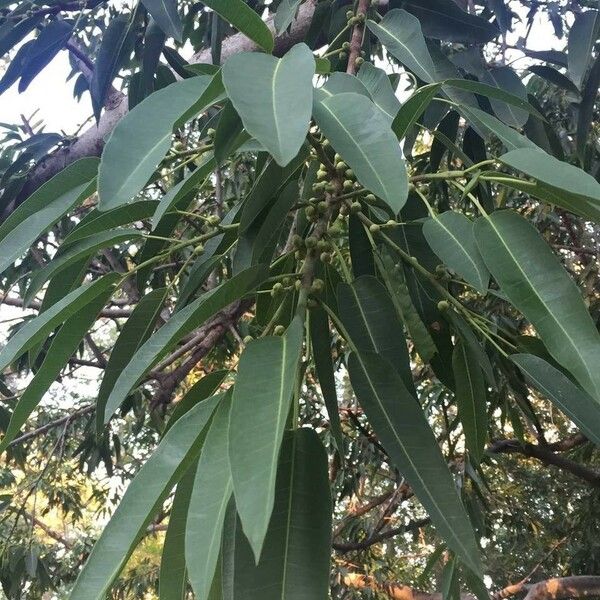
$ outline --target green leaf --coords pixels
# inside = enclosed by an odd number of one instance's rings
[[[223,66],[223,79],[229,98],[240,116],[246,130],[267,149],[279,165],[285,166],[297,155],[306,137],[311,116],[313,92],[312,81],[315,71],[315,64],[313,54],[305,44],[297,44],[281,59],[257,53],[242,53],[232,56]]]
[[[392,129],[400,141],[405,137],[407,133],[430,104],[433,99],[442,87],[442,83],[435,83],[422,86],[411,95],[402,106],[393,121]]]
[[[303,324],[297,316],[283,337],[269,337],[250,342],[244,351],[240,359],[231,410],[229,452],[236,503],[245,534],[249,541],[257,562],[260,556],[274,505],[277,467],[279,452],[295,386],[303,339]]]
[[[437,78],[435,67],[424,39],[419,20],[414,16],[402,9],[394,9],[389,11],[379,23],[369,20],[367,22],[367,27],[379,40],[394,57],[426,83],[433,83]]]
[[[467,448],[470,452],[471,456],[477,463],[481,461],[484,451],[487,438],[487,418],[486,389],[481,369],[476,358],[471,351],[469,346],[460,341],[455,347],[453,353],[452,363],[456,387],[455,393],[459,416],[463,429]]]
[[[309,319],[310,331],[310,337],[312,345],[315,369],[329,418],[331,433],[340,457],[344,456],[343,434],[341,425],[334,370],[332,358],[332,346],[328,316],[324,309],[318,307],[311,310]]]
[[[237,141],[242,136],[249,137],[243,131],[243,124],[239,116],[230,101],[228,101],[221,112],[216,129],[214,141],[214,154],[217,164],[220,165],[231,155],[238,146]]]
[[[172,130],[177,119],[196,102],[209,85],[211,78],[207,76],[199,76],[174,83],[152,94],[121,119],[110,136],[103,151],[99,172],[98,190],[100,210],[105,211],[127,203],[143,188],[170,147],[172,140]]]
[[[527,92],[519,76],[509,67],[502,66],[491,70],[486,71],[484,78],[485,83],[498,88],[515,97],[520,97],[525,105],[527,102]],[[528,114],[526,110],[518,108],[511,104],[499,100],[491,96],[490,102],[495,114],[499,119],[508,125],[519,128],[523,126],[527,120]]]
[[[355,76],[342,72],[332,72],[325,83],[322,87],[315,90],[315,101],[319,102],[328,97],[343,93],[349,92],[358,93],[371,99],[371,95],[364,83]]]
[[[207,600],[220,553],[222,532],[227,508],[233,490],[231,474],[228,457],[228,436],[231,401],[231,393],[227,393],[219,405],[207,434],[205,443],[198,463],[190,502],[185,535],[185,550],[186,560],[195,600]]]
[[[600,84],[600,56],[596,58],[588,76],[582,94],[582,99],[578,109],[576,140],[577,151],[582,165],[585,161],[585,154],[589,133],[593,129],[592,124],[598,91]]]
[[[376,353],[387,359],[401,377],[407,390],[416,396],[410,366],[409,356],[403,329],[391,298],[384,285],[373,276],[361,276],[350,284],[340,283],[337,291],[339,316],[354,348],[360,352]]]
[[[36,239],[56,223],[67,211],[87,197],[93,192],[98,161],[95,157],[76,161],[60,172],[38,189],[7,218],[0,226],[0,274],[4,271],[25,253],[33,244]]]
[[[439,258],[448,266],[476,288],[480,293],[485,294],[489,283],[489,273],[481,257],[475,240],[473,224],[468,218],[461,213],[453,211],[446,211],[427,220],[423,226],[423,233],[429,245]]]
[[[196,471],[196,465],[194,461],[190,466],[177,485],[169,518],[168,526],[163,545],[159,577],[159,600],[185,600],[187,591],[187,573],[185,557],[185,547],[184,542],[186,533],[189,507]]]
[[[219,311],[255,288],[266,277],[266,268],[262,265],[257,265],[246,270],[228,280],[172,315],[167,322],[144,343],[136,352],[116,381],[107,401],[104,418],[106,423],[130,392],[139,382],[146,372],[165,356],[181,338],[191,331],[200,326],[209,318]]]
[[[181,419],[169,431],[129,485],[122,499],[94,547],[69,596],[69,600],[104,600],[113,581],[119,574],[137,543],[144,534],[146,527],[169,493],[172,487],[195,460],[200,452],[204,437],[204,432],[221,396],[215,396],[210,399],[200,403],[190,411],[185,419]]]
[[[314,116],[319,126],[334,148],[354,171],[359,182],[381,199],[397,214],[404,205],[408,195],[408,181],[405,164],[396,138],[392,132],[388,120],[369,98],[355,93],[343,93],[325,99],[314,106]]]
[[[350,356],[348,365],[351,383],[360,403],[376,433],[395,465],[410,484],[416,495],[428,513],[439,534],[472,570],[481,575],[482,570],[477,543],[468,517],[459,497],[453,480],[433,434],[419,404],[409,392],[388,361],[379,355],[370,353],[353,353]]]
[[[123,327],[113,347],[97,396],[96,405],[96,432],[99,436],[103,429],[106,404],[108,398],[120,374],[124,370],[134,354],[152,333],[166,297],[166,291],[163,287],[152,291],[144,296],[137,305]]]
[[[286,433],[278,466],[275,505],[260,561],[255,565],[251,548],[238,527],[227,534],[233,538],[233,544],[226,545],[225,563],[233,573],[232,597],[248,600],[326,600],[329,596],[329,582],[331,555],[331,501],[327,470],[327,457],[315,431],[305,428]]]
[[[590,175],[578,168],[555,158],[540,150],[533,152],[529,149],[515,149],[501,156],[499,160],[513,169],[520,171],[538,181],[535,185],[528,185],[523,188],[528,193],[541,199],[564,208],[584,217],[600,222],[600,184]],[[507,180],[507,185],[514,183]]]
[[[369,62],[365,62],[360,68],[358,75],[358,80],[362,82],[369,92],[372,99],[376,106],[393,122],[401,106],[399,101],[394,92],[390,80],[385,71],[376,67]]]
[[[598,11],[594,10],[588,10],[590,11],[580,12],[575,15],[575,19],[568,36],[568,71],[570,78],[578,88],[581,88],[589,64],[592,56],[592,50],[597,38],[598,28]]]
[[[552,67],[544,65],[532,65],[527,67],[529,71],[551,83],[567,91],[572,93],[578,97],[579,95],[579,91],[577,87],[569,78],[556,69]]]
[[[274,20],[275,30],[277,35],[280,35],[290,26],[294,19],[302,0],[282,0],[277,8]]]
[[[44,395],[66,365],[69,359],[76,351],[82,339],[93,325],[99,312],[105,304],[113,291],[113,285],[104,285],[96,288],[98,294],[65,322],[54,337],[42,363],[31,382],[27,386],[14,409],[10,422],[0,443],[0,455],[4,452],[12,440],[16,437],[28,418],[38,405]]]
[[[429,0],[425,2],[417,2],[410,0],[402,4],[407,10],[420,20],[423,28],[423,32],[426,37],[438,39],[448,42],[471,44],[478,44],[487,42],[499,35],[500,31],[495,25],[476,15],[465,12],[452,0]]]
[[[174,38],[178,42],[182,41],[183,28],[181,20],[177,10],[177,0],[143,0],[143,4],[161,29],[167,36]]]
[[[210,373],[198,380],[189,390],[182,399],[176,403],[167,423],[165,427],[165,433],[184,415],[199,402],[216,393],[229,372],[228,370],[218,370]]]
[[[600,407],[598,401],[593,398],[573,383],[567,376],[540,357],[529,354],[514,354],[509,357],[520,369],[529,383],[551,401],[573,421],[581,430],[587,438],[596,444],[600,446]]]
[[[89,87],[92,100],[93,109],[96,120],[98,120],[103,106],[113,80],[118,70],[130,25],[129,18],[125,15],[119,15],[112,19],[102,37]]]
[[[202,3],[216,12],[226,21],[232,24],[233,26],[267,52],[273,52],[274,42],[272,33],[266,24],[257,13],[241,0],[207,0]]]
[[[50,262],[42,268],[34,273],[23,299],[27,305],[47,281],[52,277],[84,259],[90,259],[99,249],[106,248],[130,240],[143,237],[143,232],[133,229],[125,229],[121,228],[103,232],[89,236],[65,247],[61,246]]]
[[[600,336],[587,310],[579,291],[547,244],[531,224],[513,211],[501,211],[479,219],[475,226],[475,236],[485,262],[503,292],[517,309],[522,312],[535,328],[551,355],[574,375],[581,385],[600,402]]]
[[[30,320],[14,334],[0,351],[0,372],[4,370],[13,360],[45,340],[56,327],[67,320],[109,288],[113,289],[122,277],[116,273],[111,273],[92,283],[82,285],[69,294],[42,313]]]

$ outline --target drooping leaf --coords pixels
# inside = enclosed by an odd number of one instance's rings
[[[540,357],[529,354],[515,354],[510,356],[511,360],[516,364],[526,377],[527,381],[547,398],[555,404],[577,425],[590,441],[600,446],[600,405],[597,401],[577,386],[563,373]]]
[[[528,95],[525,88],[520,78],[511,67],[502,66],[487,71],[484,78],[484,82],[517,97],[521,97],[525,103]],[[511,104],[506,103],[495,98],[490,98],[490,102],[497,117],[502,121],[508,125],[519,128],[523,126],[527,120],[528,116],[526,111]]]
[[[97,159],[89,158],[74,162],[56,175],[37,190],[11,214],[0,226],[0,273],[10,266],[28,250],[36,239],[56,223],[66,212],[93,192],[98,164]]]
[[[232,56],[223,66],[223,79],[229,98],[241,118],[246,130],[267,149],[279,165],[285,166],[297,155],[305,139],[311,115],[313,90],[312,81],[315,71],[315,63],[311,50],[304,44],[297,44],[281,59],[257,53],[242,53]]]
[[[579,91],[577,87],[570,79],[555,68],[545,65],[532,65],[528,67],[529,71],[551,83],[579,97]]]
[[[169,518],[168,526],[162,550],[159,578],[159,600],[185,600],[188,585],[184,543],[187,527],[187,523],[190,500],[193,488],[196,471],[196,464],[194,461],[183,475],[177,485]]]
[[[396,116],[401,105],[393,90],[390,80],[385,71],[376,67],[369,62],[365,62],[360,68],[358,75],[358,79],[362,82],[369,92],[373,101],[378,108],[393,121]]]
[[[232,103],[228,101],[221,112],[216,129],[214,141],[214,154],[217,164],[222,164],[225,160],[234,150],[237,146],[236,141],[243,133],[243,124]]]
[[[481,257],[475,240],[473,224],[464,214],[453,211],[447,211],[438,215],[435,215],[424,223],[423,233],[428,243],[440,259],[449,267],[460,275],[482,293],[487,291],[489,280],[489,273]]]
[[[120,275],[116,273],[111,273],[94,282],[83,285],[73,291],[45,311],[29,321],[13,336],[9,340],[0,352],[0,371],[4,370],[11,362],[46,339],[57,326],[66,321],[107,289],[115,286],[120,279]]]
[[[419,88],[402,106],[393,121],[392,128],[398,139],[402,140],[410,129],[428,107],[435,96],[441,89],[442,83],[433,83]]]
[[[100,282],[104,285],[96,286],[96,295],[64,323],[54,337],[42,364],[20,398],[12,414],[10,422],[0,443],[0,455],[4,452],[12,440],[16,437],[28,418],[35,409],[50,386],[58,376],[67,363],[69,359],[76,351],[81,341],[96,320],[98,314],[112,293],[114,286],[110,279]]]
[[[600,184],[590,175],[576,167],[553,157],[540,150],[535,152],[528,149],[515,149],[501,156],[500,160],[505,164],[516,170],[520,171],[533,178],[538,182],[534,185],[524,186],[523,190],[545,201],[558,205],[584,217],[600,222]],[[510,181],[506,185],[513,185]]]
[[[329,327],[329,320],[326,311],[319,307],[310,311],[310,337],[312,344],[315,368],[329,418],[331,432],[340,456],[344,454],[343,435],[341,425],[334,370],[331,353],[331,337]]]
[[[251,548],[238,527],[226,534],[234,539],[226,545],[225,563],[231,579],[229,595],[225,594],[224,598],[244,598],[248,600],[305,600],[326,600],[329,596],[329,585],[331,530],[331,502],[327,472],[327,456],[315,432],[305,427],[286,434],[278,467],[275,504],[262,555],[259,562],[255,564]]]
[[[579,291],[549,247],[530,223],[513,211],[498,211],[487,217],[480,218],[475,224],[475,236],[485,263],[500,286],[501,290],[532,324],[554,358],[572,373],[582,386],[600,402],[600,372],[597,367],[600,360],[600,336],[587,310]]]
[[[183,26],[177,10],[177,0],[143,0],[144,5],[158,25],[167,36],[174,38],[178,43],[182,41]]]
[[[117,125],[110,136],[103,151],[99,172],[98,190],[99,200],[99,209],[105,211],[129,203],[147,182],[171,145],[172,130],[176,120],[203,94],[212,79],[207,76],[200,76],[177,82],[152,94],[125,116]]]
[[[481,574],[482,570],[477,543],[466,512],[457,493],[453,480],[433,434],[420,406],[409,392],[388,361],[379,355],[370,353],[353,353],[349,357],[349,371],[351,383],[361,405],[374,429],[394,464],[408,481],[429,515],[438,532],[447,543],[475,573]]]
[[[573,24],[569,32],[567,53],[568,61],[568,71],[570,78],[578,88],[581,88],[588,67],[592,57],[592,50],[597,37],[599,22],[597,10],[591,10],[577,13]]]
[[[216,12],[226,21],[230,23],[237,29],[267,52],[272,52],[274,44],[273,36],[268,27],[258,14],[253,10],[243,0],[205,0],[204,4]]]
[[[240,298],[255,288],[264,278],[265,268],[261,265],[256,265],[228,280],[172,315],[170,319],[139,348],[127,365],[121,372],[106,403],[105,417],[105,424],[114,412],[147,371],[165,356],[177,342],[182,337],[199,326],[218,311]]]
[[[366,188],[382,199],[397,214],[405,203],[408,193],[408,180],[405,165],[400,148],[387,119],[371,100],[361,95],[353,93],[343,93],[325,99],[315,105],[314,116],[319,126],[334,148],[354,171],[359,182]]]
[[[481,369],[475,357],[466,344],[460,342],[454,347],[452,364],[456,386],[456,399],[459,416],[465,436],[466,445],[473,459],[478,463],[482,458],[487,437],[487,416],[486,393],[485,385]]]
[[[233,490],[228,454],[228,436],[231,401],[231,393],[227,393],[219,405],[206,436],[206,440],[197,466],[185,532],[185,553],[189,576],[196,600],[207,600],[213,580],[219,556],[223,526],[227,507]]]
[[[148,339],[154,328],[164,302],[166,290],[162,288],[158,288],[145,295],[139,302],[123,327],[112,349],[96,399],[96,432],[99,436],[102,431],[107,400],[114,385],[121,372],[127,365],[140,346]]]
[[[452,0],[429,0],[425,3],[410,0],[402,4],[404,8],[419,19],[425,36],[448,42],[453,42],[469,44],[478,44],[488,42],[500,34],[499,30],[495,25],[476,15],[465,12]]]
[[[367,27],[375,35],[391,54],[418,77],[427,83],[433,83],[437,78],[435,67],[424,39],[419,20],[413,15],[401,9],[393,9],[387,13],[383,19],[378,23],[368,20]]]
[[[174,485],[195,460],[200,452],[204,438],[204,431],[221,397],[215,396],[210,399],[200,403],[189,412],[186,419],[181,419],[169,431],[129,485],[113,516],[103,530],[78,578],[69,596],[70,600],[103,600],[114,580],[120,572],[148,524]]]
[[[275,30],[278,36],[280,35],[290,26],[294,19],[302,0],[282,0],[277,8],[274,20]]]
[[[130,91],[128,97],[129,102],[128,107],[130,111],[140,102],[154,91],[155,85],[155,78],[159,65],[162,52],[167,36],[157,23],[155,19],[150,18],[144,36],[144,44],[142,60],[142,69],[139,74],[140,78],[140,88],[141,92],[139,96]],[[131,82],[130,89],[135,86]],[[132,103],[132,96],[135,97]]]
[[[24,5],[19,5],[8,13],[4,21],[0,27],[0,57],[4,57],[5,54],[15,46],[37,27],[44,17],[43,14],[34,12],[32,16],[22,19],[17,20],[28,8]]]
[[[576,135],[577,143],[577,151],[581,162],[584,164],[586,148],[590,130],[592,129],[592,122],[596,100],[600,83],[600,57],[597,57],[586,80],[582,95],[582,99],[580,103],[577,118],[577,131]]]
[[[119,67],[122,52],[125,45],[129,27],[129,18],[125,15],[119,15],[111,21],[102,38],[90,83],[90,91],[94,113],[96,120],[100,119],[100,114],[111,85]]]
[[[244,351],[239,363],[231,410],[229,453],[236,504],[245,533],[257,562],[260,556],[274,505],[278,456],[295,386],[302,345],[303,325],[297,316],[283,337],[269,337],[251,342]]]

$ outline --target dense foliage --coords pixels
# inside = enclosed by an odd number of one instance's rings
[[[70,53],[74,96],[90,104],[94,124],[74,138],[47,132],[43,123],[4,124],[0,151],[0,271],[6,340],[0,352],[0,454],[0,582],[6,598],[255,600],[384,597],[411,599],[426,589],[452,600],[467,592],[483,600],[491,589],[504,588],[495,598],[528,592],[528,599],[600,595],[600,361],[598,251],[600,152],[596,103],[600,83],[599,12],[591,3],[526,1],[212,0],[201,3],[147,0],[134,4],[41,1],[0,3],[0,53],[6,58],[0,93],[16,84],[22,92],[61,50]],[[538,28],[563,50],[530,50],[530,32]]]

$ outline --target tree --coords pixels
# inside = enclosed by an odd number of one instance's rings
[[[31,309],[12,324],[0,357],[3,372],[0,451],[5,457],[0,581],[7,598],[287,598],[433,598],[488,597],[487,583],[502,588],[495,599],[526,593],[527,600],[600,595],[598,517],[600,513],[600,353],[597,249],[600,202],[597,93],[600,82],[596,9],[583,3],[326,0],[145,2],[119,8],[94,0],[82,3],[16,2],[1,9],[0,49],[8,58],[0,92],[17,82],[22,91],[61,49],[70,53],[76,97],[90,96],[96,122],[74,140],[46,132],[41,124],[4,125],[0,257],[4,304]],[[552,24],[566,51],[528,49],[529,32],[536,18]],[[76,370],[100,373],[98,390],[81,392]],[[524,35],[513,46],[513,27]]]

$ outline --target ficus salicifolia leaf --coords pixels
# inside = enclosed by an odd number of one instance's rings
[[[527,94],[525,87],[520,78],[514,70],[507,66],[503,66],[487,71],[484,78],[484,82],[496,87],[513,95],[522,98],[523,102],[526,102]],[[490,98],[490,102],[495,114],[500,120],[509,125],[518,128],[523,126],[527,120],[528,116],[526,111],[511,104],[506,103],[495,98]]]
[[[592,50],[597,38],[600,21],[598,11],[594,10],[579,12],[575,15],[575,19],[569,33],[567,50],[568,64],[568,72],[571,79],[577,87],[581,89],[583,81],[592,57]]]
[[[141,299],[124,325],[113,347],[101,382],[96,401],[96,432],[98,436],[102,433],[107,400],[114,385],[121,372],[127,365],[137,350],[148,338],[152,333],[166,297],[166,288],[157,288],[148,293]]]
[[[394,119],[400,108],[400,103],[395,94],[389,78],[383,70],[376,67],[369,62],[365,62],[361,67],[358,73],[358,78],[368,90],[373,101],[390,120]]]
[[[216,12],[226,21],[232,24],[233,26],[267,52],[272,52],[274,44],[272,33],[260,16],[242,0],[206,0],[204,4]]]
[[[70,600],[103,600],[143,534],[147,525],[154,516],[173,486],[195,461],[201,450],[207,426],[221,398],[220,394],[200,403],[190,410],[186,418],[178,421],[169,431],[129,485],[122,499],[94,547],[69,596]]]
[[[486,388],[481,369],[476,358],[468,345],[460,341],[454,348],[452,361],[456,390],[455,396],[458,409],[458,413],[464,433],[467,447],[473,459],[477,462],[481,462],[487,437],[487,413]]]
[[[302,1],[303,0],[282,0],[277,9],[274,20],[275,29],[277,34],[280,35],[290,26]]]
[[[461,213],[454,211],[447,211],[438,215],[434,215],[423,224],[423,233],[430,247],[444,263],[471,284],[481,293],[486,293],[489,281],[489,273],[481,257],[475,240],[473,224],[468,218]]]
[[[195,473],[185,533],[185,553],[189,576],[196,600],[207,600],[215,573],[220,551],[223,526],[227,507],[233,491],[232,481],[228,455],[229,429],[229,420],[231,404],[231,390],[224,397],[216,411],[207,434],[205,442]]]
[[[351,383],[359,401],[375,431],[394,464],[411,485],[416,495],[427,511],[438,532],[447,543],[475,573],[481,574],[482,570],[477,543],[467,514],[460,500],[451,475],[433,434],[419,404],[408,390],[388,360],[378,354],[366,352],[353,352],[350,356],[348,365]]]
[[[405,163],[397,140],[391,130],[389,121],[375,104],[367,97],[354,93],[340,93],[314,104],[314,117],[321,130],[344,160],[353,170],[358,181],[366,188],[380,198],[397,214],[404,205],[408,194],[408,180]]]
[[[442,83],[432,83],[419,88],[404,102],[396,115],[392,124],[392,131],[397,135],[398,140],[402,140],[410,129],[428,107],[433,99],[438,94],[442,87]]]
[[[236,504],[244,532],[251,546],[256,562],[260,558],[274,504],[278,457],[297,379],[303,336],[303,323],[297,316],[282,337],[266,337],[249,343],[240,359],[231,408],[229,454]]]
[[[242,272],[213,289],[172,315],[165,324],[142,345],[138,349],[127,365],[121,372],[113,387],[106,404],[104,418],[105,424],[147,371],[163,358],[178,341],[182,337],[200,325],[217,312],[251,291],[260,283],[265,276],[265,267],[261,265],[256,265]]]
[[[224,563],[227,568],[229,581],[224,581],[225,598],[244,598],[248,600],[306,600],[326,600],[329,596],[329,585],[331,534],[331,505],[330,488],[327,473],[327,456],[316,433],[309,428],[299,428],[285,434],[278,464],[274,507],[260,560],[256,564],[250,545],[244,536],[238,523],[232,526],[230,519],[226,525],[224,551]]]
[[[297,44],[280,59],[267,55],[255,53],[239,53],[230,58],[223,67],[223,80],[228,96],[243,122],[245,129],[267,149],[279,165],[285,166],[297,155],[306,137],[311,116],[313,92],[312,81],[315,71],[315,63],[312,51],[304,44]]]
[[[107,289],[113,289],[122,277],[116,273],[111,273],[92,283],[84,284],[68,294],[58,302],[34,318],[28,321],[5,345],[0,352],[0,372],[4,369],[14,360],[46,339],[57,326],[66,321]]]
[[[515,212],[506,210],[479,219],[475,226],[475,236],[484,261],[503,292],[514,306],[523,313],[535,328],[552,356],[573,374],[584,389],[600,402],[600,372],[597,367],[600,360],[600,336],[576,286],[546,243],[531,224]]]
[[[86,158],[71,164],[43,185],[15,210],[0,226],[0,274],[4,271],[26,252],[37,238],[51,227],[71,208],[82,201],[94,191],[98,160],[94,158]]]
[[[108,210],[128,203],[145,185],[166,153],[172,142],[172,131],[175,123],[202,95],[212,81],[210,76],[198,76],[174,83],[152,94],[138,105],[119,122],[108,139],[102,155],[99,173],[98,190],[100,210]]]
[[[143,3],[158,25],[167,36],[172,37],[178,42],[182,42],[182,23],[177,10],[177,0],[143,0]]]
[[[514,354],[509,357],[520,369],[529,383],[564,412],[577,425],[590,441],[600,446],[600,403],[572,382],[566,375],[542,358],[531,354]]]
[[[367,27],[375,35],[391,54],[423,81],[427,83],[432,83],[438,79],[435,67],[424,38],[419,20],[414,16],[402,9],[393,9],[386,13],[385,17],[377,23],[371,20],[367,20]]]

